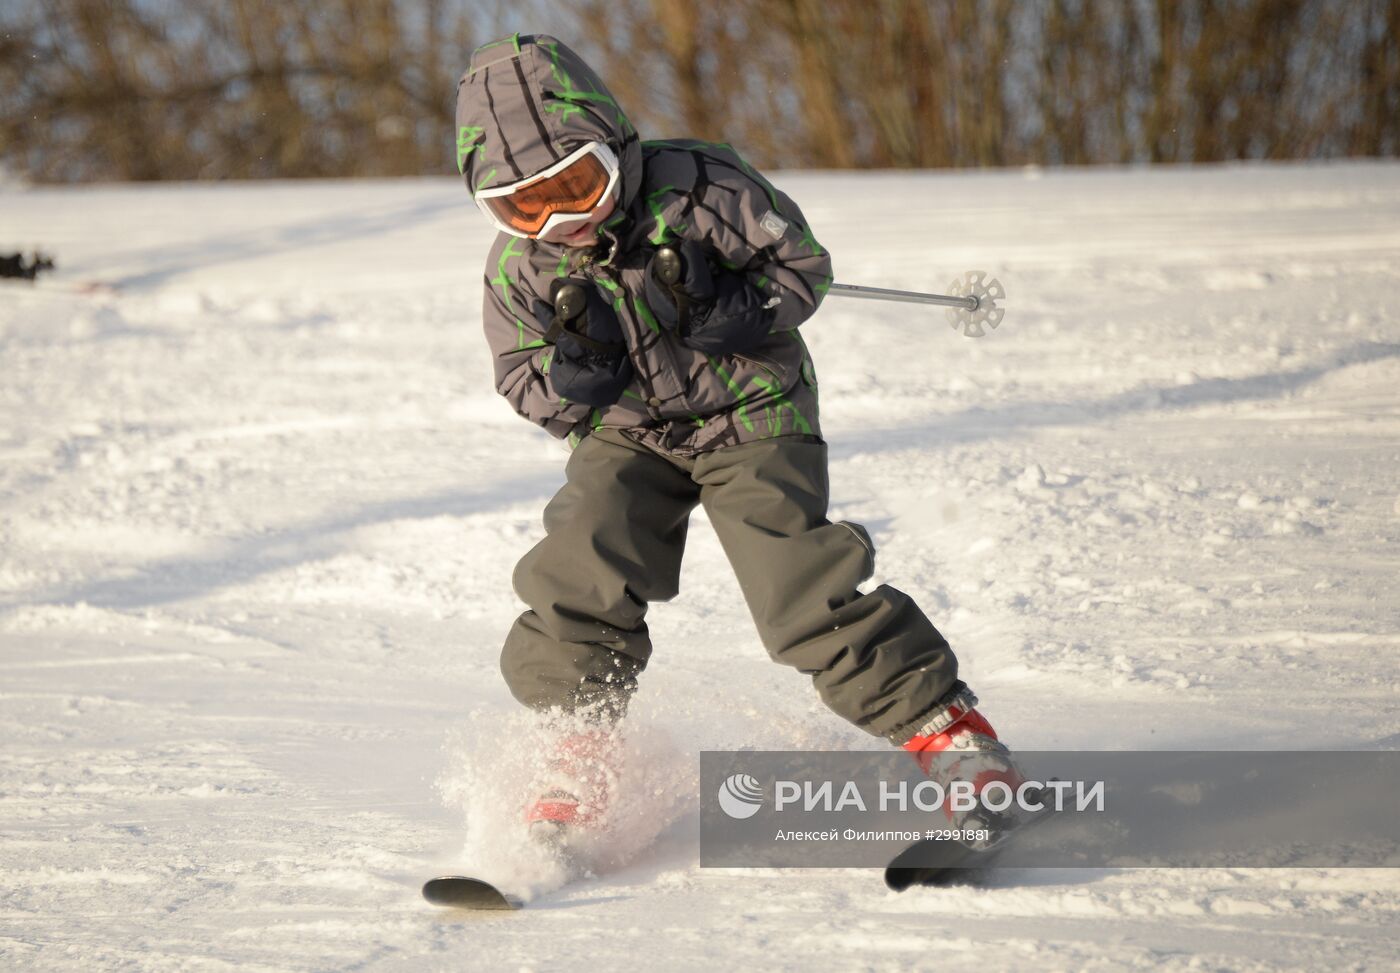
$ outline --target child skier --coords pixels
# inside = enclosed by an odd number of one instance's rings
[[[547,535],[517,564],[512,584],[528,607],[505,638],[501,667],[512,694],[530,708],[588,714],[595,729],[560,735],[554,757],[558,778],[542,786],[527,810],[528,820],[554,827],[583,827],[599,820],[608,802],[607,749],[652,649],[644,616],[649,604],[676,596],[689,514],[702,503],[734,570],[762,641],[773,659],[810,675],[824,703],[847,721],[919,755],[927,770],[932,755],[952,748],[998,760],[993,777],[1012,778],[1016,769],[962,681],[948,643],[907,594],[885,584],[864,595],[856,587],[874,574],[874,544],[861,524],[828,521],[827,447],[818,427],[816,374],[798,327],[815,312],[832,280],[831,261],[797,206],[727,146],[689,139],[644,143],[599,77],[575,53],[553,37],[518,35],[478,48],[457,87],[457,164],[481,212],[500,232],[487,260],[483,319],[499,391],[519,414],[572,445],[564,485],[543,511]]]

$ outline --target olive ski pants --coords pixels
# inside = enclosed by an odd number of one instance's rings
[[[614,427],[602,427],[582,440],[568,459],[565,484],[544,509],[546,536],[521,559],[513,575],[514,590],[529,607],[515,622],[502,649],[502,671],[513,695],[527,706],[621,714],[653,649],[644,618],[649,604],[676,596],[690,512],[702,503],[738,580],[763,645],[774,660],[809,674],[823,702],[836,713],[867,732],[901,743],[911,738],[943,697],[958,688],[956,661],[947,642],[909,596],[886,584],[862,594],[856,586],[874,574],[874,547],[866,530],[856,523],[828,521],[827,445],[815,436],[785,436],[723,447],[688,458],[667,456],[633,440]]]

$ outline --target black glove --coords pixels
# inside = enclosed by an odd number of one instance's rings
[[[551,283],[551,304],[536,302],[533,310],[536,318],[545,330],[545,340],[555,346],[555,357],[549,369],[554,390],[567,399],[598,407],[615,403],[633,378],[633,371],[620,322],[608,300],[590,280],[576,278],[558,278]]]
[[[684,238],[656,251],[649,261],[645,277],[646,296],[647,302],[661,325],[677,332],[684,338],[689,334],[696,320],[705,317],[713,306],[715,295],[714,281],[705,249],[695,241]]]
[[[647,303],[662,326],[676,331],[683,345],[711,354],[725,354],[746,350],[759,344],[771,330],[774,318],[771,309],[764,306],[764,298],[741,273],[711,269],[705,249],[694,240],[679,240],[657,251],[649,261],[645,277]]]

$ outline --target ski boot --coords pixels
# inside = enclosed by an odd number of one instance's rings
[[[532,839],[556,846],[564,844],[571,833],[600,830],[604,827],[611,798],[616,786],[617,731],[613,729],[595,728],[563,735],[548,759],[545,772],[536,786],[534,799],[528,803],[524,814]]]
[[[975,708],[978,699],[963,685],[941,706],[902,747],[914,755],[924,772],[943,789],[948,830],[955,834],[951,841],[933,837],[915,843],[895,858],[885,870],[886,886],[900,892],[914,885],[950,885],[968,881],[982,868],[986,867],[1026,825],[1038,818],[1022,810],[1015,801],[1026,779],[1005,745],[1001,743],[989,722]],[[980,799],[985,788],[998,781],[1011,790],[1013,798],[1005,810],[992,811]],[[951,784],[966,784],[978,799],[968,808],[953,808]]]
[[[925,773],[951,797],[954,782],[970,782],[972,794],[980,798],[985,788],[994,781],[1006,785],[1014,795],[1025,779],[1010,752],[985,717],[976,710],[977,697],[964,685],[902,747],[914,755]],[[958,839],[975,851],[984,852],[992,849],[1023,823],[1024,815],[1020,813],[1014,800],[1005,811],[997,812],[986,809],[979,800],[971,809],[955,810],[951,799],[945,798],[944,809],[948,829],[971,837]]]

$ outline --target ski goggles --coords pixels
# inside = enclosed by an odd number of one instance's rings
[[[473,198],[485,216],[500,230],[518,237],[534,238],[556,227],[587,220],[598,206],[609,197],[619,178],[620,167],[617,156],[609,146],[601,142],[589,142],[545,170],[521,181],[476,192]]]

